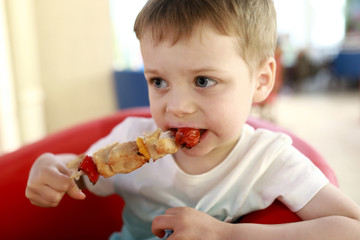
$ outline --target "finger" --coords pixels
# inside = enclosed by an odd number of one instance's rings
[[[86,198],[86,196],[81,190],[73,179],[70,178],[71,174],[71,171],[64,165],[59,165],[58,168],[59,172],[63,174],[63,175],[67,181],[70,181],[68,187],[67,185],[66,193],[71,197],[75,199],[82,200]]]
[[[35,189],[27,188],[26,193],[26,195],[29,199],[31,203],[37,206],[44,207],[57,207],[61,200],[64,195],[64,192],[59,192],[48,186],[44,185]]]
[[[168,215],[163,215],[155,217],[152,223],[152,233],[160,238],[163,238],[165,234],[165,229],[169,229],[173,230],[173,226],[171,223],[171,221],[172,217]]]
[[[159,229],[155,231],[153,230],[152,229],[152,233],[156,236],[161,239],[165,237],[165,230]]]
[[[70,187],[72,179],[71,178],[67,176],[62,174],[58,174],[48,179],[45,185],[49,186],[57,191],[62,192],[67,192],[67,191]]]
[[[81,200],[85,198],[85,194],[80,190],[76,183],[74,179],[70,178],[70,170],[68,170],[66,166],[60,165],[56,168],[58,174],[55,175],[48,184],[48,185],[52,186],[55,190],[66,193],[72,198]]]
[[[182,211],[185,207],[175,207],[171,208],[168,208],[165,212],[165,214],[170,215],[175,215]]]
[[[171,216],[180,215],[186,215],[192,213],[190,212],[194,210],[194,209],[187,207],[176,207],[172,208],[168,208],[165,212],[165,215],[173,215]]]
[[[73,187],[74,181],[74,180],[69,177],[66,172],[66,168],[61,168],[65,166],[60,165],[56,166],[57,167],[46,169],[44,171],[43,178],[38,180],[40,181],[38,182],[45,183],[44,185],[46,185],[54,189],[59,192],[67,192]]]
[[[173,208],[170,208],[165,211],[164,215],[162,215],[155,217],[152,223],[152,230],[153,234],[161,238],[165,237],[166,231],[172,230],[170,231],[174,231],[175,224],[174,223],[175,218],[173,217],[175,216],[180,212],[184,210],[184,207],[177,207]]]
[[[60,164],[56,167],[58,167],[59,172],[67,176],[71,176],[71,170],[63,164]]]
[[[74,180],[72,180],[72,184],[70,186],[68,191],[67,192],[68,195],[73,198],[78,200],[82,200],[86,198],[86,195],[81,191],[77,185]]]
[[[56,202],[49,201],[45,199],[40,196],[37,197],[33,199],[30,199],[30,202],[34,205],[40,207],[48,208],[57,207],[59,205],[60,201],[56,201]],[[64,195],[63,193],[62,195]]]

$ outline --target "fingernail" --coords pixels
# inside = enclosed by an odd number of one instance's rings
[[[83,191],[80,190],[79,192],[79,196],[83,199],[87,197],[86,196],[83,192]]]

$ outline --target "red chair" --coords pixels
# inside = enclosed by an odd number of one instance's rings
[[[103,239],[107,239],[112,232],[120,230],[122,225],[121,214],[124,203],[120,197],[114,196],[104,198],[95,196],[86,191],[87,199],[82,201],[74,200],[66,196],[57,208],[42,208],[33,206],[25,196],[25,188],[30,168],[36,158],[44,152],[63,153],[69,152],[79,154],[83,152],[96,140],[108,134],[115,125],[129,116],[135,116],[150,117],[149,108],[137,108],[133,109],[122,110],[111,116],[89,122],[49,136],[37,142],[23,147],[16,151],[0,156],[0,190],[1,194],[0,203],[0,211],[2,218],[2,223],[0,227],[0,239]],[[279,202],[275,202],[272,206],[264,210],[252,213],[243,218],[241,222],[272,223],[279,223],[299,221],[298,217]],[[321,169],[334,185],[338,185],[333,171],[320,155],[308,145],[294,135],[290,134],[294,141],[294,145],[307,156]],[[268,122],[249,118],[248,123],[256,128],[261,127],[277,131],[285,131]]]

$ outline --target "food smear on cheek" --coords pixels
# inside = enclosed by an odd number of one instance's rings
[[[181,147],[190,149],[195,146],[200,142],[200,131],[199,129],[187,128],[181,128],[177,130],[175,134],[175,142]]]

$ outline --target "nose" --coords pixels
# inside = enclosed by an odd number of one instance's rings
[[[193,114],[196,110],[196,104],[195,100],[191,94],[187,91],[182,91],[184,92],[178,91],[173,91],[167,100],[166,107],[166,112],[180,118]]]

